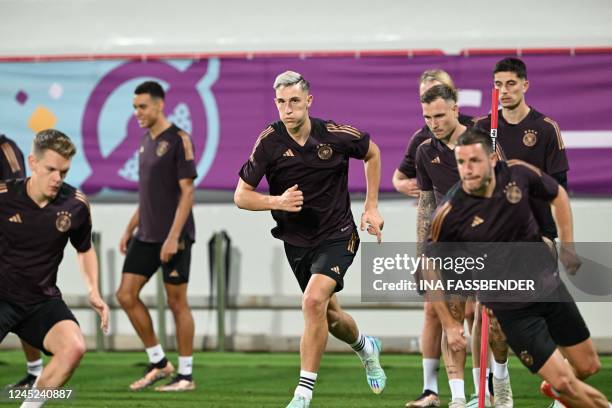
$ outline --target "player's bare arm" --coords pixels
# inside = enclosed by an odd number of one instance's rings
[[[239,208],[247,210],[256,211],[277,210],[291,212],[299,212],[302,208],[304,199],[302,192],[297,184],[289,188],[280,196],[275,196],[263,194],[256,191],[256,188],[245,182],[240,178],[234,194],[234,202]]]
[[[572,213],[568,195],[563,187],[559,186],[558,194],[551,202],[552,211],[557,227],[559,237],[561,244],[560,258],[568,273],[575,274],[580,266],[581,262],[576,253],[574,248],[573,227]]]
[[[85,252],[77,252],[77,258],[80,270],[82,274],[88,290],[88,296],[90,304],[95,311],[101,316],[101,324],[100,328],[106,333],[108,332],[109,324],[109,309],[107,305],[103,300],[100,294],[98,284],[98,275],[99,273],[97,256],[93,246]]]
[[[377,241],[380,243],[382,239],[382,230],[384,225],[384,221],[378,210],[378,194],[380,183],[381,166],[380,155],[380,151],[378,147],[374,142],[370,141],[368,151],[364,159],[364,165],[367,189],[366,198],[364,206],[364,213],[362,214],[360,227],[362,231],[367,228],[368,233],[377,237]]]
[[[129,241],[130,241],[139,222],[139,210],[138,207],[130,219],[126,228],[120,240],[119,247],[120,253],[124,255],[126,254]]]
[[[418,187],[416,178],[409,178],[402,172],[398,169],[395,169],[392,179],[392,183],[395,189],[399,192],[407,196],[412,197],[418,198],[420,191]]]
[[[167,262],[177,253],[180,235],[192,209],[194,201],[194,188],[193,179],[187,178],[179,180],[179,184],[181,192],[174,219],[167,237],[161,248],[160,255],[161,262]]]
[[[417,255],[424,253],[425,245],[427,241],[428,234],[431,222],[431,216],[436,206],[435,196],[433,191],[421,191],[419,195],[419,200],[417,210]]]

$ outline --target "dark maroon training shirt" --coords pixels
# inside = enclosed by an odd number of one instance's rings
[[[304,146],[300,146],[288,133],[283,123],[279,121],[272,124],[260,134],[250,158],[241,168],[239,175],[250,186],[256,187],[265,175],[268,182],[271,195],[282,195],[284,191],[296,184],[303,193],[304,203],[301,211],[296,213],[281,211],[272,211],[272,215],[277,225],[272,231],[273,236],[295,246],[306,247],[314,247],[324,240],[349,236],[355,226],[350,207],[350,197],[348,191],[348,180],[349,158],[363,159],[366,155],[369,147],[369,134],[360,131],[353,127],[310,117],[312,127],[311,133]]]
[[[538,112],[531,107],[529,113],[519,124],[509,124],[504,118],[501,110],[499,111],[498,140],[503,146],[507,159],[518,159],[534,165],[566,186],[566,173],[569,169],[565,148],[558,124],[553,120]],[[557,233],[553,217],[548,203],[534,198],[532,205],[534,213],[544,235],[552,239],[556,237]],[[476,126],[488,132],[490,131],[490,115],[483,118],[476,119]]]
[[[430,138],[435,137],[426,124],[412,136],[406,150],[403,158],[398,168],[407,178],[416,178],[416,156],[419,145],[424,141]],[[473,126],[473,119],[471,116],[459,114],[459,122],[465,126],[469,127]]]
[[[518,159],[534,165],[549,175],[566,172],[569,168],[564,145],[558,125],[555,121],[538,112],[531,107],[529,113],[519,124],[510,124],[504,118],[501,110],[499,110],[497,138],[504,148],[507,159]],[[488,132],[490,131],[490,115],[476,120],[476,126]]]
[[[446,202],[437,208],[434,214],[430,230],[430,248],[437,242],[499,243],[524,242],[542,243],[540,230],[533,213],[530,199],[535,198],[549,202],[558,195],[558,184],[554,179],[535,167],[519,160],[511,160],[507,162],[498,161],[495,169],[496,184],[492,197],[488,198],[471,195],[463,190],[460,182],[450,190],[446,198]],[[556,269],[556,263],[545,263],[542,269],[529,266],[535,259],[522,259],[518,255],[505,259],[508,264],[497,264],[496,276],[523,276],[529,273],[536,283],[537,296],[546,296],[555,289],[558,282],[554,276]],[[507,246],[507,250],[514,254],[513,249]],[[504,245],[496,247],[504,249]]]
[[[26,178],[0,183],[0,299],[20,304],[31,304],[40,302],[53,297],[60,297],[61,293],[56,284],[57,273],[68,239],[78,252],[87,252],[91,246],[91,220],[89,204],[85,195],[70,185],[64,183],[54,200],[41,209],[26,193]]]
[[[417,150],[416,167],[417,183],[420,190],[425,191],[434,191],[436,202],[439,205],[450,188],[459,181],[459,176],[454,151],[450,149],[447,145],[434,137],[424,140]]]
[[[195,179],[197,175],[192,144],[189,135],[173,124],[154,139],[148,132],[144,135],[140,149],[139,162],[139,223],[136,237],[142,241],[154,243],[163,243],[166,239],[173,222],[181,193],[179,179]],[[180,237],[195,241],[195,229],[192,210],[189,214]]]

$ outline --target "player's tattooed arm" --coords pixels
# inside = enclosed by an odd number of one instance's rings
[[[417,255],[423,255],[427,241],[431,221],[431,217],[436,205],[435,197],[433,191],[420,191],[419,200],[417,210]]]

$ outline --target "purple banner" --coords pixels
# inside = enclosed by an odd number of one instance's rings
[[[423,70],[441,67],[450,73],[468,101],[461,109],[463,113],[479,116],[489,113],[492,69],[499,56],[475,57],[445,56],[407,58],[393,57],[292,59],[277,58],[251,61],[233,60],[221,61],[222,75],[213,88],[218,100],[222,130],[218,158],[203,185],[210,188],[228,188],[227,182],[235,180],[235,173],[247,156],[258,133],[276,116],[271,85],[276,74],[287,69],[297,70],[311,82],[314,99],[311,115],[353,125],[370,133],[382,151],[382,191],[393,191],[391,180],[393,172],[399,164],[411,135],[424,124],[418,97],[418,78]],[[570,165],[569,184],[571,192],[591,194],[612,194],[612,74],[612,55],[584,55],[580,56],[531,56],[523,58],[528,67],[530,86],[526,99],[529,104],[558,122],[565,140]],[[351,170],[350,187],[354,190],[364,190],[363,170],[358,162],[353,162]]]
[[[198,188],[231,190],[235,187],[239,168],[249,156],[258,134],[279,116],[274,105],[272,83],[277,74],[288,69],[298,71],[311,82],[314,100],[310,115],[354,126],[370,133],[382,152],[382,191],[393,191],[391,180],[394,169],[398,166],[411,135],[424,124],[418,97],[418,79],[424,69],[441,68],[449,71],[460,91],[461,112],[480,117],[489,111],[493,67],[499,56],[455,56],[405,57],[393,56],[289,58],[280,57],[244,59],[230,58],[200,60],[120,61],[95,61],[34,64],[30,63],[0,64],[0,79],[10,88],[0,99],[0,117],[5,133],[19,137],[26,123],[34,132],[37,126],[56,126],[80,141],[80,156],[75,160],[77,169],[68,181],[91,193],[107,190],[133,190],[137,188],[137,150],[142,133],[131,115],[132,92],[137,83],[146,79],[158,79],[167,90],[166,113],[174,122],[192,134],[199,175]],[[612,195],[612,54],[588,55],[532,55],[524,57],[529,73],[530,87],[526,97],[530,105],[558,122],[566,145],[570,164],[569,187],[575,194]],[[365,188],[362,164],[356,161],[351,164],[350,188],[362,192]],[[19,143],[26,151],[32,136],[23,136]]]

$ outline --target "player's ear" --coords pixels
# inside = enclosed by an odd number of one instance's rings
[[[527,80],[525,80],[523,86],[523,92],[526,93],[529,87],[529,81]]]
[[[495,167],[497,163],[498,159],[498,156],[496,152],[494,152],[490,154],[489,159],[492,167]]]
[[[32,153],[28,155],[28,165],[31,173],[33,172],[36,167],[37,159],[33,153]]]
[[[310,107],[313,101],[313,95],[309,94],[308,93],[307,100],[307,108],[311,108]]]

